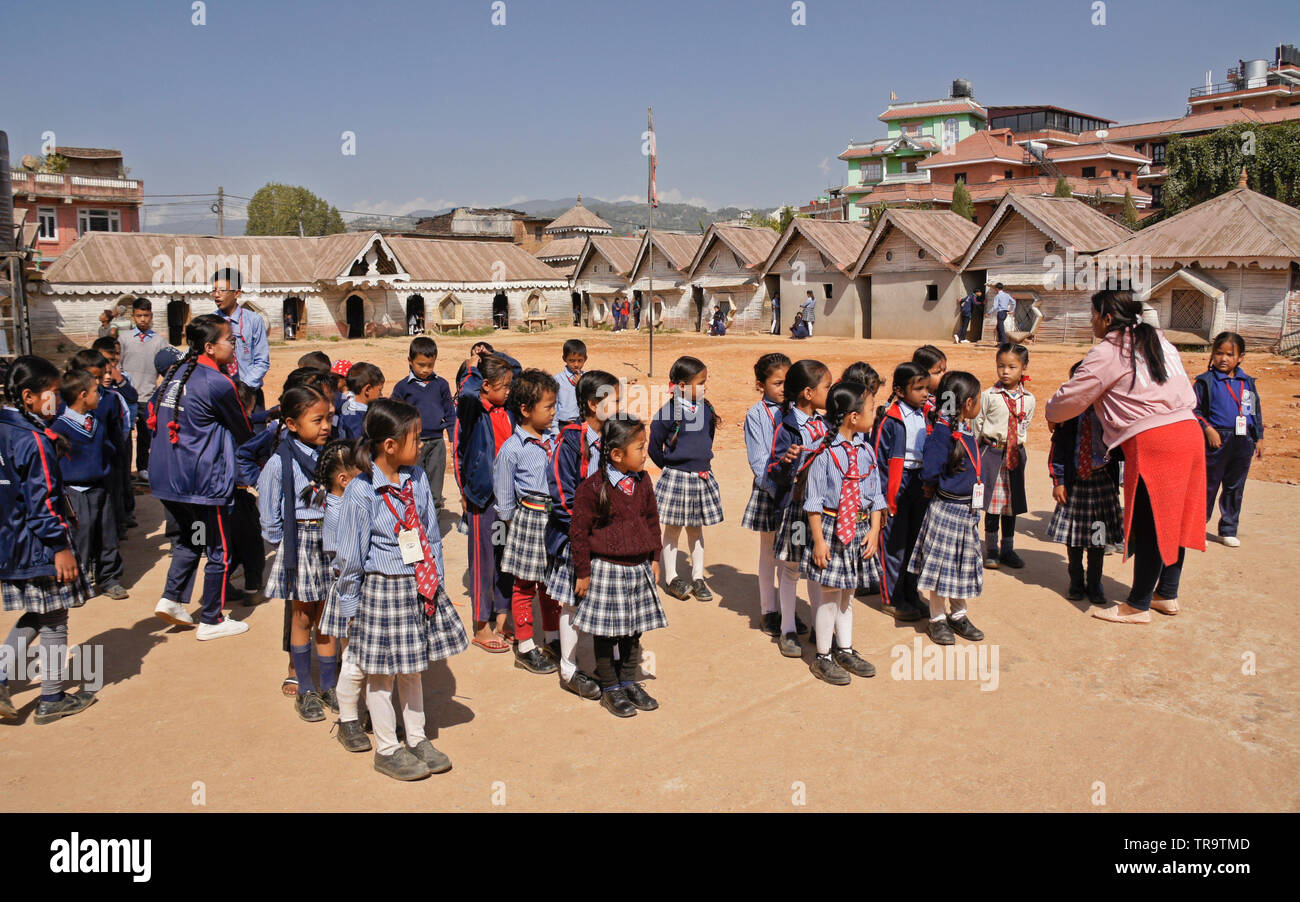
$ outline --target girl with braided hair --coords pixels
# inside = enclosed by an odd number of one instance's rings
[[[155,609],[155,615],[174,625],[189,626],[195,622],[186,609],[201,554],[207,558],[197,639],[209,640],[247,632],[248,624],[224,617],[230,559],[228,529],[236,483],[235,447],[252,437],[251,425],[225,368],[234,358],[234,341],[229,323],[216,315],[201,315],[186,325],[187,353],[168,369],[155,401],[153,418],[157,440],[151,444],[149,469],[152,494],[160,500],[179,526],[179,536],[172,549],[172,559],[163,595]]]

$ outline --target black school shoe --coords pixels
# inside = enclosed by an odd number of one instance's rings
[[[810,670],[816,677],[832,685],[842,686],[851,684],[852,680],[848,672],[843,668],[829,655],[824,655],[817,654],[810,664]]]
[[[562,656],[560,640],[556,639],[539,646],[540,650],[558,665]]]
[[[337,694],[335,689],[329,689],[321,692],[320,696],[323,707],[327,709],[332,713],[339,714],[339,708]]]
[[[13,706],[10,693],[7,685],[0,683],[0,718],[11,718],[17,716],[17,709]]]
[[[980,641],[985,638],[985,634],[971,622],[968,616],[960,618],[955,618],[949,615],[947,622],[952,631],[963,638],[970,641]]]
[[[64,698],[58,701],[39,701],[34,719],[36,724],[47,724],[71,715],[79,713],[97,702],[96,696],[91,692],[82,690],[75,692],[65,693]]]
[[[554,673],[558,670],[558,666],[548,655],[543,653],[537,646],[522,654],[516,649],[514,653],[514,660],[515,666],[534,674],[543,675]]]
[[[325,720],[324,706],[320,695],[314,690],[309,690],[298,695],[295,701],[295,706],[298,714],[301,719],[308,722],[317,722]]]
[[[770,612],[762,615],[760,623],[760,630],[763,634],[774,637],[780,637],[780,629],[781,615],[776,612]]]
[[[845,649],[833,646],[832,657],[835,663],[852,675],[865,678],[873,677],[876,673],[876,667],[863,658],[853,648]]]
[[[434,747],[427,737],[409,750],[426,765],[430,774],[440,774],[452,770],[452,762],[447,755]]]
[[[638,711],[652,711],[658,709],[659,705],[657,701],[645,691],[639,683],[631,682],[622,688],[628,700]]]
[[[935,620],[930,620],[928,624],[928,635],[933,642],[938,645],[955,645],[955,640],[954,633],[948,622],[946,618]]]
[[[885,610],[894,616],[897,621],[904,622],[912,622],[922,620],[925,615],[917,608],[910,606],[891,605],[884,605]]]
[[[337,731],[337,739],[346,751],[356,753],[372,750],[372,745],[359,719],[347,722],[336,721],[334,725]]]
[[[1068,600],[1081,600],[1086,597],[1085,589],[1082,583],[1076,583],[1072,582],[1067,591],[1066,596]]]
[[[998,552],[991,550],[987,552],[984,562],[985,569],[1000,569],[1001,563],[1000,557]]]
[[[559,681],[562,689],[587,700],[600,700],[602,693],[598,682],[586,674],[580,671],[575,671],[573,677],[567,681],[561,674]]]
[[[802,657],[803,649],[796,633],[786,633],[778,637],[777,644],[780,652],[784,657],[795,658]]]
[[[999,552],[1000,561],[1002,565],[1015,569],[1020,569],[1024,567],[1025,563],[1021,557],[1012,549],[1006,549]]]
[[[622,688],[615,688],[607,691],[602,690],[601,706],[616,716],[622,718],[636,716],[637,710]]]
[[[393,754],[384,756],[376,752],[374,760],[374,769],[380,773],[400,781],[412,781],[425,778],[430,775],[429,766],[405,746],[400,746]]]
[[[698,579],[693,582],[692,589],[692,593],[697,600],[703,602],[712,601],[715,597],[703,579]]]
[[[1108,604],[1106,596],[1100,586],[1095,586],[1087,588],[1087,597],[1091,605],[1104,606]]]
[[[671,583],[666,586],[665,591],[672,597],[681,600],[685,599],[690,596],[693,587],[690,582],[681,577],[676,577]]]

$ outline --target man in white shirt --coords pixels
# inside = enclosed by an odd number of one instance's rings
[[[1016,305],[1014,298],[1004,290],[1004,285],[1000,282],[996,284],[997,293],[994,298],[994,309],[996,316],[996,326],[997,340],[999,344],[1007,341],[1005,321],[1014,312]]]

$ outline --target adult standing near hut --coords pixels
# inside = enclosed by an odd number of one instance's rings
[[[779,293],[774,293],[772,299],[772,320],[769,334],[780,335],[780,318],[781,302]]]
[[[265,321],[259,315],[238,304],[242,290],[242,276],[237,268],[228,267],[214,272],[212,293],[217,306],[217,314],[229,322],[235,344],[235,358],[229,375],[253,391],[256,397],[255,410],[266,409],[262,384],[270,366],[269,342]]]
[[[1099,415],[1107,448],[1122,448],[1125,464],[1125,548],[1134,558],[1133,584],[1126,601],[1093,610],[1093,617],[1117,623],[1149,623],[1151,608],[1168,615],[1178,614],[1177,594],[1186,548],[1205,549],[1206,465],[1204,437],[1195,417],[1195,394],[1177,352],[1158,328],[1142,321],[1143,306],[1128,290],[1105,290],[1092,295],[1092,329],[1099,342],[1089,352],[1072,377],[1047,403],[1045,414],[1050,425],[1064,423],[1093,406]]]
[[[801,306],[801,311],[803,315],[803,321],[807,329],[808,335],[811,338],[813,334],[813,326],[815,319],[815,311],[816,303],[814,295],[812,291],[808,289],[806,296]]]
[[[969,325],[977,310],[982,313],[983,305],[981,289],[973,289],[959,301],[959,325],[953,336],[954,343],[969,343],[967,336]]]
[[[153,314],[151,302],[145,298],[136,298],[132,305],[132,318],[134,325],[129,333],[119,339],[121,350],[121,369],[138,393],[136,424],[137,428],[135,461],[138,481],[147,483],[149,454],[152,435],[148,424],[149,412],[148,408],[159,380],[159,375],[155,363],[157,355],[167,344],[166,340],[152,329]]]
[[[999,345],[1007,341],[1006,320],[1015,310],[1016,303],[1013,297],[1005,291],[1003,283],[999,282],[996,286],[997,292],[994,298],[994,310],[996,317],[996,334]]]

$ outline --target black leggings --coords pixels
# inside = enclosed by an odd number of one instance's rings
[[[1126,603],[1139,610],[1149,610],[1154,593],[1171,600],[1177,597],[1186,548],[1180,547],[1176,562],[1169,565],[1164,564],[1159,550],[1153,511],[1144,481],[1139,480],[1136,491],[1127,546],[1129,552],[1134,558],[1133,584]]]
[[[629,636],[593,636],[596,677],[603,691],[616,688],[623,683],[635,682],[641,657],[640,632]],[[615,662],[613,655],[615,647],[618,647],[619,659]]]
[[[1001,515],[986,513],[985,520],[985,529],[987,538],[991,542],[997,539],[999,531],[999,519],[1002,533],[1002,544],[1010,548],[1014,540],[1016,515]]]

